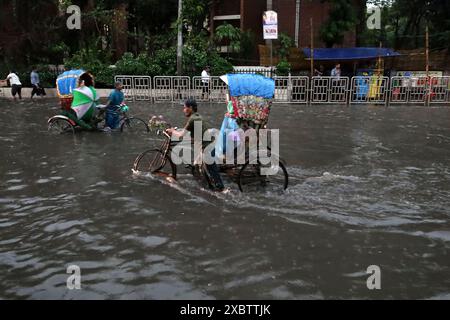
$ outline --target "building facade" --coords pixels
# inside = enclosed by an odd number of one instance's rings
[[[251,31],[254,35],[255,44],[266,44],[263,38],[262,17],[264,11],[272,9],[278,13],[278,33],[283,32],[290,36],[295,41],[295,45],[300,48],[305,47],[310,47],[311,43],[311,18],[312,20],[314,47],[325,47],[325,43],[321,40],[320,33],[321,26],[328,20],[330,7],[328,2],[321,0],[216,0],[211,9],[211,29],[212,33],[219,24],[226,22],[238,27],[243,31]],[[338,46],[345,47],[354,47],[356,44],[356,35],[355,31],[350,31],[345,34],[343,43]]]

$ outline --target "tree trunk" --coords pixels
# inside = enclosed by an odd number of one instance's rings
[[[358,22],[355,27],[356,35],[356,46],[363,46],[365,38],[367,25],[366,16],[367,8],[366,4],[366,0],[357,0],[357,7],[356,9]]]
[[[120,59],[125,52],[127,52],[128,46],[128,23],[127,19],[128,13],[128,3],[121,3],[114,6],[114,12],[113,24],[112,28],[113,32],[114,55],[115,59]]]

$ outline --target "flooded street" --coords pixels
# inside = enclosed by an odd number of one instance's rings
[[[59,112],[57,100],[15,103],[0,99],[0,151],[0,299],[362,299],[450,299],[450,108],[396,107],[274,105],[269,123],[270,128],[280,128],[280,154],[286,161],[290,179],[289,189],[282,195],[259,193],[241,194],[236,185],[226,181],[232,190],[227,194],[216,194],[200,188],[190,175],[182,173],[176,185],[147,176],[133,175],[131,170],[135,157],[152,144],[148,136],[137,137],[118,133],[80,133],[75,136],[52,136],[47,133],[47,119]],[[180,105],[130,103],[131,114],[147,119],[152,115],[163,115],[180,128],[185,122]],[[199,111],[215,128],[220,128],[225,110],[225,104],[199,105]],[[78,265],[81,269],[81,290],[70,291],[66,287],[68,265]],[[381,268],[381,290],[368,290],[366,270],[372,264]]]

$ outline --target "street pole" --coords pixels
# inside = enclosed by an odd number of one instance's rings
[[[429,34],[428,23],[427,21],[426,28],[426,33],[425,37],[426,45],[425,43],[426,49],[426,53],[425,51],[426,59],[426,80],[428,85],[427,88],[427,94],[426,105],[427,107],[430,103],[431,95],[431,82],[429,76]]]
[[[272,71],[273,63],[273,40],[271,40],[271,39],[267,41],[269,41],[270,49],[270,65]],[[266,3],[267,10],[269,11],[273,9],[273,1],[271,0],[267,0]]]
[[[300,19],[300,0],[296,0],[296,10],[295,27],[295,44],[298,49],[299,46],[299,37]]]
[[[182,1],[184,0],[179,0],[178,9],[178,27],[177,48],[177,76],[181,76],[183,71],[182,68],[182,51],[183,47],[182,28]]]
[[[272,41],[274,40],[270,40],[270,65],[272,69],[273,66],[273,43]]]
[[[310,21],[311,37],[311,41],[310,60],[311,66],[310,64],[311,70],[311,77],[315,76],[314,75],[314,38],[313,23],[313,19],[311,16]]]
[[[428,80],[429,74],[429,33],[428,24],[427,22],[426,29],[426,53],[425,51],[426,59],[426,76]]]

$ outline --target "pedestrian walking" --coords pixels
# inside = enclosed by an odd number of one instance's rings
[[[32,88],[31,99],[33,99],[34,95],[41,96],[45,96],[46,94],[45,89],[41,86],[40,81],[39,75],[36,68],[34,68],[31,73],[30,76],[30,81],[32,85]]]
[[[11,88],[11,92],[14,99],[15,101],[16,99],[16,95],[18,95],[20,100],[21,99],[22,99],[21,93],[22,85],[18,76],[12,69],[5,80],[6,81],[10,81]]]
[[[205,95],[209,100],[209,95],[210,77],[210,67],[208,66],[206,66],[202,72],[201,76],[202,86],[202,99],[205,99]]]

